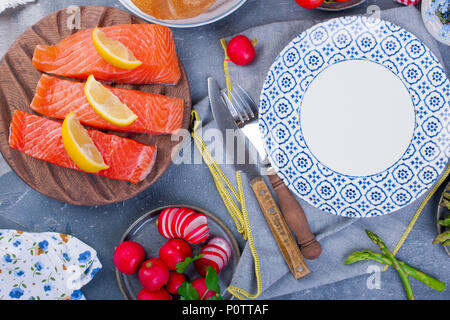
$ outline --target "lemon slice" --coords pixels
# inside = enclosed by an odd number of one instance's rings
[[[98,53],[104,60],[110,64],[119,68],[124,69],[130,70],[136,68],[142,64],[142,62],[136,59],[136,58],[130,50],[118,40],[107,37],[105,33],[96,27],[93,31],[92,36],[94,46]]]
[[[137,115],[127,107],[127,105],[121,102],[117,96],[116,96],[99,82],[95,80],[94,76],[90,75],[87,80],[84,87],[85,95],[88,101],[98,115],[108,122],[118,126],[128,126],[137,119]]]
[[[102,156],[93,142],[86,129],[79,122],[74,112],[72,112],[65,117],[62,127],[62,138],[64,147],[69,156],[81,170],[91,173],[95,173],[110,168],[105,163]]]

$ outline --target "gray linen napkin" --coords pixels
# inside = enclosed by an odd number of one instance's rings
[[[244,171],[243,179],[248,211],[255,244],[260,260],[263,292],[258,299],[267,299],[355,277],[366,273],[369,263],[359,263],[352,265],[343,265],[345,258],[353,251],[374,247],[365,234],[364,229],[369,229],[382,237],[388,247],[393,248],[405,230],[407,225],[423,199],[424,195],[408,206],[392,214],[368,219],[354,219],[336,216],[323,212],[298,198],[306,214],[312,231],[323,246],[323,253],[317,260],[307,262],[312,273],[306,277],[296,281],[291,274],[280,252],[246,178]],[[241,84],[249,93],[255,101],[259,101],[259,96],[265,76],[278,53],[298,34],[318,22],[302,20],[274,23],[252,28],[241,32],[251,38],[256,37],[259,41],[257,47],[258,56],[253,63],[245,67],[240,67],[230,64],[230,71],[232,82]],[[383,11],[380,17],[398,25],[413,33],[427,45],[442,62],[441,56],[435,41],[427,32],[423,25],[420,13],[412,6]],[[254,266],[250,248],[246,244],[231,284],[252,293],[256,292],[256,279],[254,275]],[[208,99],[204,98],[196,107],[203,121],[203,130],[217,127],[211,115]],[[221,168],[231,181],[235,182],[235,169],[230,165],[222,164]],[[230,220],[224,217],[225,222]]]

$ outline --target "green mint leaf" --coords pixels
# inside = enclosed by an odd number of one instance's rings
[[[197,292],[190,282],[184,281],[178,289],[178,292],[181,297],[179,298],[182,300],[199,300],[199,297]]]
[[[185,271],[191,263],[203,257],[203,254],[200,254],[194,257],[188,257],[183,261],[176,264],[176,271],[181,274],[185,272]]]
[[[220,289],[218,277],[217,273],[210,265],[209,267],[208,265],[205,279],[205,283],[208,290],[216,292],[219,296],[221,291]]]
[[[206,299],[207,300],[223,300],[222,296],[219,294],[212,296]]]

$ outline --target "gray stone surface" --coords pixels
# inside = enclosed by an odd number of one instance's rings
[[[104,267],[83,291],[88,299],[123,299],[116,284],[112,259],[113,249],[118,242],[122,234],[133,221],[150,209],[167,204],[189,204],[199,206],[211,211],[225,211],[205,165],[172,166],[157,183],[133,199],[112,205],[93,207],[80,207],[68,205],[48,198],[31,189],[17,177],[1,159],[0,164],[0,228],[15,228],[33,232],[54,231],[63,232],[72,234],[96,249]],[[186,68],[189,77],[194,104],[206,96],[206,77],[212,75],[220,79],[221,64],[219,59],[216,64],[206,64],[198,69],[198,60],[210,61],[205,57],[213,55],[222,56],[222,50],[218,41],[220,37],[236,34],[252,26],[273,22],[306,18],[321,20],[344,14],[365,13],[369,4],[378,4],[383,10],[397,6],[392,0],[368,1],[360,6],[342,13],[333,13],[305,10],[296,5],[293,0],[248,0],[244,6],[228,17],[211,25],[192,29],[173,29],[178,52]],[[434,197],[422,215],[399,255],[409,263],[439,278],[449,281],[450,267],[448,258],[442,249],[437,246],[425,252],[421,250],[422,244],[428,244],[436,234],[435,219],[436,215],[437,197]],[[288,299],[404,299],[404,293],[397,275],[391,269],[381,275],[382,284],[380,290],[369,290],[366,286],[367,275],[299,292],[279,298]],[[72,4],[77,5],[97,4],[123,8],[118,1],[110,0],[38,0],[37,2],[0,14],[0,55],[4,54],[11,44],[24,30],[47,14]],[[443,293],[438,293],[413,280],[414,291],[417,298],[426,299],[450,299],[450,293],[448,289]],[[442,45],[439,47],[448,71],[450,66],[450,49]],[[175,190],[171,186],[175,183],[186,187]],[[226,223],[232,227],[231,217]]]

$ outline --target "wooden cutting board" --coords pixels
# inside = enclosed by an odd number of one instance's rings
[[[100,205],[118,202],[131,198],[144,190],[154,183],[167,169],[171,164],[171,154],[178,145],[178,141],[171,141],[171,135],[153,135],[130,133],[121,133],[108,130],[103,131],[134,139],[143,143],[157,146],[158,150],[156,163],[152,171],[146,179],[136,184],[128,182],[110,179],[65,168],[33,158],[9,147],[9,128],[14,110],[21,110],[31,113],[35,113],[28,107],[34,95],[36,86],[42,73],[34,68],[32,64],[32,58],[35,47],[39,44],[53,45],[79,30],[72,28],[79,25],[82,29],[107,26],[118,24],[141,24],[148,23],[127,12],[118,9],[100,6],[85,6],[60,10],[44,18],[23,33],[12,45],[0,62],[0,151],[6,161],[17,175],[32,188],[47,196],[67,203],[79,205]],[[113,84],[113,86],[161,94],[184,99],[185,106],[182,127],[186,130],[189,125],[191,106],[190,89],[186,73],[180,60],[182,76],[178,84],[174,86]]]

